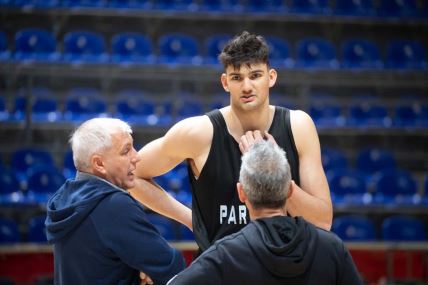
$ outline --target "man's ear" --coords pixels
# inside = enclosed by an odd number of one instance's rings
[[[222,73],[221,78],[221,82],[223,87],[226,92],[229,92],[228,84],[227,80],[227,76],[226,73]]]
[[[247,199],[247,197],[244,191],[242,184],[238,182],[237,185],[237,190],[239,199],[243,204]]]
[[[105,166],[104,163],[102,156],[98,155],[99,154],[94,154],[91,158],[91,165],[94,171],[105,174],[106,172]]]
[[[285,199],[289,199],[291,197],[294,190],[295,183],[294,180],[291,180],[291,181],[289,185],[288,193],[287,194],[287,198]]]
[[[270,69],[269,72],[269,87],[273,87],[275,85],[277,77],[277,73],[275,69]]]

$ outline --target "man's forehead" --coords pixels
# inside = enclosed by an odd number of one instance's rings
[[[267,64],[265,63],[251,63],[247,64],[242,64],[238,67],[234,66],[231,65],[226,68],[226,73],[246,73],[263,70],[267,70]]]

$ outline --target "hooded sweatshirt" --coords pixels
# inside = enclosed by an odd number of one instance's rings
[[[218,241],[193,262],[188,268],[169,281],[168,285],[185,284],[196,284],[200,285],[209,284],[217,285],[238,284],[262,284],[266,285],[273,284],[324,284],[328,285],[337,284],[350,285],[362,283],[351,256],[341,240],[335,234],[317,228],[300,217],[295,218],[284,216],[277,216],[273,217],[257,219],[249,224],[240,231]]]
[[[52,196],[47,205],[46,232],[49,243],[54,244],[55,284],[67,285],[101,284],[139,284],[139,272],[141,271],[149,275],[155,284],[163,284],[184,268],[184,261],[180,253],[169,246],[166,240],[162,238],[153,225],[148,222],[144,209],[141,204],[132,198],[128,193],[105,180],[89,174],[79,172],[75,180],[67,180],[61,188]]]

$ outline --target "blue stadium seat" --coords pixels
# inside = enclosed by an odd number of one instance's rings
[[[45,223],[46,216],[44,215],[40,215],[42,216],[36,216],[29,219],[28,224],[28,242],[35,243],[47,243],[47,241]]]
[[[342,51],[342,67],[346,68],[367,69],[379,69],[383,67],[383,64],[380,58],[380,54],[377,45],[373,42],[368,40],[358,39],[353,39],[344,42],[341,49]]]
[[[60,111],[59,111],[57,99],[55,97],[52,93],[50,89],[45,87],[39,86],[35,87],[31,90],[33,99],[32,111],[31,115],[34,122],[57,122],[62,119],[62,115]]]
[[[43,167],[39,167],[29,176],[28,181],[28,188],[27,197],[29,202],[40,204],[45,204],[53,193],[55,193],[62,185],[65,181],[65,178],[61,172],[56,167],[52,166],[45,166]]]
[[[173,221],[167,218],[156,213],[148,213],[147,216],[149,222],[154,225],[161,235],[163,237],[167,240],[176,240],[177,238],[176,231],[175,233],[174,225]]]
[[[381,0],[379,8],[379,15],[387,17],[418,17],[422,14],[417,5],[417,0]]]
[[[342,111],[342,107],[336,103],[326,102],[320,100],[316,100],[311,104],[309,112],[317,127],[322,128],[333,128],[342,127],[345,125],[346,121]]]
[[[415,180],[409,172],[403,170],[393,169],[382,171],[375,175],[374,180],[375,185],[376,189],[374,197],[374,201],[377,203],[382,204],[401,205],[405,204],[410,205],[416,205],[422,203],[422,198],[417,192],[417,185]]]
[[[107,4],[108,0],[62,0],[61,3],[62,5],[66,7],[77,8],[86,8],[105,7]]]
[[[395,108],[395,112],[394,123],[396,126],[408,128],[428,128],[428,105],[424,105],[419,102],[414,102],[413,104],[407,103],[400,105]]]
[[[155,5],[154,8],[157,9],[169,11],[182,11],[193,12],[199,10],[198,2],[193,0],[157,0],[159,1],[155,1]]]
[[[25,9],[42,8],[40,9],[47,8],[51,8],[56,7],[60,5],[60,0],[15,0],[14,3],[14,5],[23,8],[21,9]]]
[[[386,63],[385,61],[386,67],[394,69],[420,69],[427,68],[426,51],[420,42],[415,41],[411,40],[395,40],[388,43]]]
[[[178,101],[175,107],[176,109],[176,118],[175,116],[176,121],[179,121],[186,118],[195,116],[199,116],[204,114],[202,104],[199,102],[194,98],[182,98],[184,99]]]
[[[9,59],[11,54],[8,45],[8,41],[6,33],[2,31],[0,31],[0,61],[4,61]]]
[[[185,226],[181,224],[179,225],[181,234],[180,238],[181,240],[190,241],[194,241],[195,239],[193,232],[188,228]]]
[[[326,147],[322,147],[321,152],[322,164],[327,175],[331,171],[337,170],[344,169],[348,167],[348,163],[346,155],[341,151],[338,149]]]
[[[127,9],[150,9],[153,7],[153,3],[149,0],[109,0],[108,2],[108,6],[112,8]]]
[[[335,13],[340,15],[353,16],[374,16],[376,15],[376,11],[373,5],[373,0],[336,0],[336,2]]]
[[[248,0],[245,6],[245,10],[252,13],[283,13],[287,12],[288,8],[284,1],[282,0]]]
[[[273,36],[266,36],[266,40],[269,46],[269,61],[272,66],[276,68],[292,68],[294,65],[294,61],[290,55],[290,49],[289,45],[287,41],[279,37]]]
[[[45,150],[35,147],[24,147],[18,149],[12,153],[11,164],[12,169],[15,170],[19,181],[21,182],[26,182],[28,178],[34,171],[34,170],[40,166],[54,166],[54,161],[50,153]]]
[[[112,62],[126,65],[133,64],[151,64],[155,63],[156,59],[153,53],[153,49],[151,41],[149,38],[139,33],[129,32],[125,32],[114,35],[111,40],[111,45],[112,51],[111,60]]]
[[[0,96],[0,122],[6,121],[9,120],[9,116],[10,116],[9,112],[6,106],[6,99],[2,96]]]
[[[232,38],[232,36],[224,34],[216,34],[207,37],[204,42],[204,57],[203,59],[205,64],[218,65],[220,64],[218,57],[226,43]]]
[[[329,5],[329,1],[327,0],[293,0],[291,10],[292,12],[308,14],[330,14],[332,10],[331,9]]]
[[[104,38],[99,34],[95,32],[91,31],[72,31],[65,34],[63,43],[64,47],[64,55],[63,57],[65,61],[76,64],[87,63],[107,63],[109,59],[106,49],[106,44]]]
[[[356,168],[361,171],[367,173],[368,175],[372,175],[379,171],[391,169],[395,169],[396,165],[396,161],[394,155],[388,150],[375,147],[369,147],[360,150],[356,156]]]
[[[14,103],[13,109],[11,113],[10,112],[9,120],[12,121],[24,121],[25,119],[27,107],[27,98],[21,94],[16,94],[15,98],[13,99]]]
[[[184,34],[178,33],[173,34],[168,34],[164,35],[159,39],[158,43],[160,51],[159,62],[163,64],[174,65],[178,64],[189,65],[198,65],[202,63],[202,58],[198,54],[198,43],[196,39],[192,36]]]
[[[142,125],[156,125],[159,120],[155,112],[155,103],[148,99],[145,93],[138,90],[129,89],[120,91],[116,104],[116,108],[117,116],[125,121],[131,124]]]
[[[332,227],[332,232],[336,233],[339,237],[345,241],[372,241],[376,240],[376,232],[374,222],[370,219],[364,216],[350,215],[343,215],[345,216],[334,217]]]
[[[242,12],[244,8],[241,4],[239,0],[201,0],[200,10],[202,11],[206,11],[215,13],[224,12]]]
[[[335,49],[332,43],[325,39],[319,38],[307,38],[301,40],[297,42],[297,54],[296,67],[307,68],[337,68],[339,65],[336,55]]]
[[[74,178],[76,174],[76,169],[74,165],[73,156],[71,149],[70,149],[66,151],[63,157],[63,169],[62,171],[63,175],[65,178],[66,179]]]
[[[391,127],[392,123],[392,120],[386,107],[375,102],[362,101],[357,104],[350,107],[349,110],[349,115],[347,119],[348,125],[353,127],[368,128],[380,128]]]
[[[395,215],[387,218],[382,222],[381,230],[382,234],[382,239],[386,241],[424,241],[427,239],[426,230],[422,221],[417,218],[412,216],[402,215]]]
[[[106,104],[104,100],[99,94],[98,89],[88,88],[75,88],[71,89],[65,103],[64,120],[71,122],[78,123],[87,120],[91,118],[99,117],[103,117],[107,116],[107,108]]]
[[[329,183],[332,194],[332,199],[334,204],[339,205],[360,205],[369,204],[372,202],[372,198],[368,191],[365,176],[364,174],[356,170],[346,169],[340,169],[342,170],[335,169],[331,175],[329,175]]]
[[[53,34],[47,30],[36,28],[26,28],[18,31],[15,35],[15,47],[14,58],[19,61],[25,61],[23,62],[34,61],[46,61],[50,62],[60,60],[60,54],[56,50],[56,40]]]
[[[13,243],[17,243],[21,241],[20,235],[17,223],[14,221],[9,219],[1,218],[0,219],[0,244],[4,245],[5,244]]]
[[[0,205],[19,205],[25,202],[25,198],[20,188],[19,180],[16,175],[15,171],[5,168],[1,168],[0,179]]]

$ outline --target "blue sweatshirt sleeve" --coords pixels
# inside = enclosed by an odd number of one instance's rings
[[[148,222],[146,215],[142,206],[129,195],[126,193],[118,193],[104,199],[102,206],[104,210],[99,213],[96,220],[96,228],[104,244],[109,248],[125,263],[131,267],[148,274],[156,284],[164,284],[185,267],[184,259],[179,251],[171,247],[155,228],[155,227]]]

